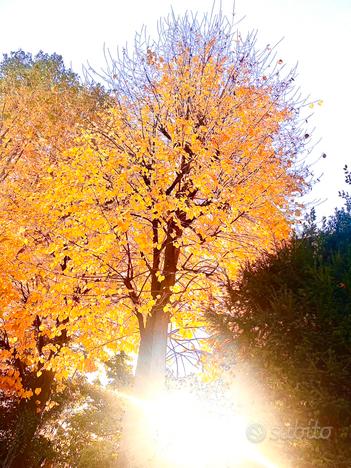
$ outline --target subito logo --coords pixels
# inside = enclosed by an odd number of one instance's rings
[[[258,443],[263,442],[267,435],[267,432],[264,426],[258,423],[253,423],[246,428],[246,436],[249,441],[253,443]]]

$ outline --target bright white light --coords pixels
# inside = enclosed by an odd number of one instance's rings
[[[144,420],[145,436],[153,445],[152,451],[158,462],[157,466],[164,468],[196,468],[263,467],[272,468],[277,466],[265,457],[257,444],[253,444],[246,439],[245,431],[250,422],[243,416],[234,414],[218,402],[200,399],[193,394],[182,391],[166,392],[154,400],[142,400],[134,398],[127,399],[141,410]]]

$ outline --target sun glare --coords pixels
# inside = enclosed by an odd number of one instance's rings
[[[269,460],[261,451],[259,445],[249,442],[246,437],[245,431],[251,421],[240,415],[235,415],[220,401],[215,401],[199,398],[194,394],[183,391],[168,391],[152,400],[143,400],[122,394],[132,405],[141,411],[146,437],[152,441],[154,455],[157,460],[156,466],[162,468],[225,468],[236,467],[257,468],[261,467],[270,468],[278,468],[278,465]]]

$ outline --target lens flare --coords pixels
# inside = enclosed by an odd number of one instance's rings
[[[260,467],[273,468],[279,467],[263,454],[259,445],[248,440],[246,431],[251,422],[244,417],[230,410],[220,401],[214,401],[200,398],[195,394],[183,391],[168,391],[153,399],[144,400],[123,394],[119,394],[137,409],[143,419],[143,428],[147,439],[153,446],[154,460],[158,460],[153,466],[164,468],[224,468],[237,467],[256,468]]]

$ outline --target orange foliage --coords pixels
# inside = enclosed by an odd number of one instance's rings
[[[46,88],[17,86],[15,95],[5,92],[9,117],[3,120],[3,127],[16,136],[16,143],[2,144],[2,161],[10,160],[0,199],[1,300],[1,387],[28,398],[32,390],[40,397],[39,386],[31,388],[25,385],[16,364],[17,358],[40,377],[43,371],[55,371],[57,380],[65,378],[76,369],[84,371],[94,370],[94,360],[117,350],[134,351],[153,314],[161,309],[186,338],[190,328],[204,325],[203,312],[210,297],[221,293],[217,281],[223,272],[235,277],[241,260],[252,259],[263,248],[270,249],[272,242],[288,237],[295,205],[294,198],[305,188],[303,175],[292,169],[300,143],[298,133],[291,137],[294,109],[285,99],[284,87],[262,75],[256,76],[251,61],[235,59],[219,45],[220,37],[200,36],[190,48],[180,41],[171,57],[150,49],[145,52],[143,65],[139,56],[143,78],[132,78],[132,91],[118,90],[106,107],[92,114],[90,92],[70,83]],[[22,156],[11,161],[14,144]]]

